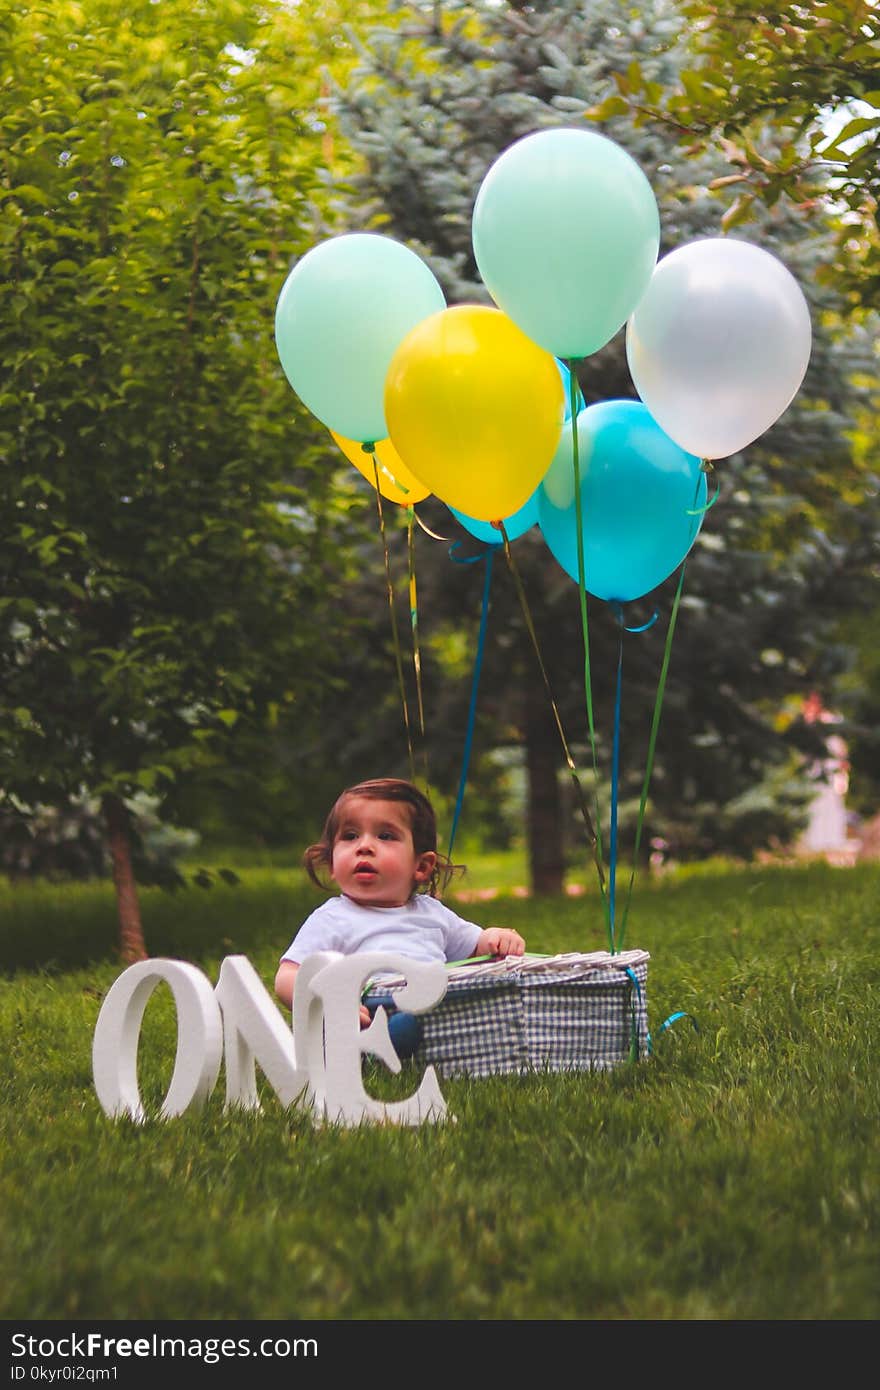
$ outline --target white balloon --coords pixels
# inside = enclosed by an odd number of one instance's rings
[[[662,259],[627,325],[626,348],[631,375],[639,395],[659,426],[684,449],[703,458],[718,459],[736,452],[763,434],[787,408],[800,388],[811,354],[811,320],[805,297],[793,276],[775,256],[749,243],[728,238],[712,238],[685,244]]]

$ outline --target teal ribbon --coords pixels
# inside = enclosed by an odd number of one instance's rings
[[[630,997],[631,1025],[631,1040],[629,1062],[635,1062],[639,1060],[640,1050],[638,1020],[638,1010],[641,1004],[642,997],[640,983],[631,967],[624,967],[625,973],[629,978],[632,986]]]

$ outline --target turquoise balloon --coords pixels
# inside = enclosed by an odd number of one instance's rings
[[[571,417],[571,372],[564,362],[557,360],[557,364],[563,384],[565,397],[564,420],[568,421]],[[584,407],[585,403],[578,384],[576,388],[576,396],[575,401],[578,412]]]
[[[385,380],[390,362],[402,340],[419,322],[446,307],[443,291],[428,266],[412,250],[393,239],[378,234],[352,233],[331,238],[310,249],[291,270],[277,300],[275,319],[275,341],[281,364],[289,383],[309,410],[333,432],[361,443],[381,440],[389,436],[384,414]]]
[[[609,401],[587,407],[577,416],[582,523],[586,589],[600,599],[626,602],[651,592],[679,566],[698,536],[708,491],[700,458],[681,449],[659,427],[641,402]],[[539,489],[539,523],[546,542],[558,563],[577,582],[578,578],[577,527],[573,485],[569,504],[561,508],[554,505],[543,484]]]
[[[596,352],[626,323],[648,286],[659,252],[660,226],[656,200],[645,174],[622,147],[595,132],[561,127],[527,136],[506,149],[490,168],[479,189],[472,217],[472,243],[481,278],[498,306],[534,341],[561,359],[578,359]]]
[[[504,525],[509,540],[516,539],[538,523],[538,488],[524,505],[509,517],[504,519]],[[502,533],[490,523],[472,518],[450,506],[449,510],[469,533],[482,542],[492,545],[503,545]]]

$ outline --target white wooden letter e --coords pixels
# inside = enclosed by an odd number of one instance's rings
[[[358,1013],[362,989],[370,977],[385,970],[403,974],[407,983],[390,991],[397,1007],[413,1013],[425,1012],[446,993],[447,976],[443,963],[419,962],[393,952],[363,952],[345,958],[330,952],[304,960],[296,979],[293,1010],[297,1055],[307,1055],[316,1115],[322,1110],[329,1121],[353,1126],[367,1120],[408,1125],[444,1119],[447,1110],[433,1066],[427,1067],[417,1092],[400,1102],[382,1102],[367,1095],[361,1077],[361,1053],[368,1052],[380,1057],[396,1073],[401,1067],[389,1035],[386,1012],[380,1006],[368,1028],[360,1029]],[[324,1062],[322,1082],[316,1074],[322,1049]]]

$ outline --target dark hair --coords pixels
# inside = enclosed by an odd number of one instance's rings
[[[397,778],[382,778],[365,781],[345,789],[336,800],[326,819],[320,839],[305,850],[303,860],[310,879],[318,886],[324,889],[327,885],[320,875],[320,870],[330,870],[334,845],[339,833],[346,801],[353,797],[401,803],[409,808],[411,829],[415,854],[420,855],[429,851],[437,855],[437,861],[425,889],[434,897],[445,888],[452,874],[463,867],[452,864],[446,856],[438,853],[436,817],[430,801],[413,783]]]

